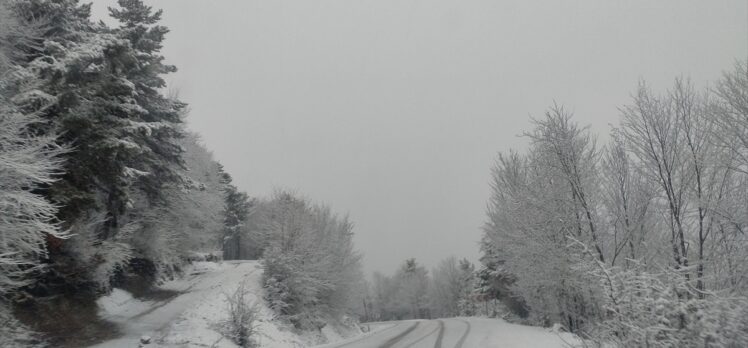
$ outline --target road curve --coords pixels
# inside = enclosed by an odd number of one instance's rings
[[[471,324],[467,321],[459,319],[455,319],[466,324],[466,329],[465,331],[455,346],[455,348],[462,348],[462,347],[470,332],[471,328]]]
[[[419,326],[421,322],[417,321],[406,329],[406,330],[384,342],[384,344],[380,345],[379,348],[389,348],[393,347],[396,343],[400,341],[404,338],[406,337]]]
[[[537,347],[550,348],[561,348],[568,347],[568,342],[577,342],[573,335],[566,333],[558,333],[544,328],[527,326],[508,323],[500,319],[460,317],[431,320],[419,320],[395,321],[384,323],[371,323],[373,330],[369,333],[341,342],[316,347],[320,348],[533,348]]]
[[[438,332],[437,337],[437,343],[433,347],[441,347],[441,337],[443,336],[444,328],[444,324],[442,320],[437,320],[438,324],[435,328],[419,338],[405,346],[405,348],[410,348],[415,346],[425,339],[430,339],[434,334]]]
[[[325,346],[328,348],[433,348],[451,348],[461,346],[464,342],[469,330],[469,323],[467,332],[465,328],[465,321],[458,321],[454,319],[440,319],[436,320],[428,320],[393,322],[393,325],[370,334],[353,340],[332,345]]]

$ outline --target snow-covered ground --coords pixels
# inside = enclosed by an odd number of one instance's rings
[[[161,289],[174,291],[175,295],[162,300],[144,301],[134,298],[124,290],[116,289],[109,295],[98,300],[101,317],[120,325],[124,336],[92,346],[98,348],[134,348],[139,346],[142,337],[150,337],[150,343],[142,347],[151,348],[174,347],[200,347],[233,348],[238,346],[221,335],[218,325],[227,315],[227,298],[243,281],[250,294],[249,299],[259,305],[259,343],[266,348],[305,347],[316,341],[336,342],[317,347],[322,348],[400,347],[508,348],[533,347],[561,348],[577,342],[571,334],[553,332],[547,329],[510,324],[502,320],[481,318],[455,318],[431,320],[415,320],[365,324],[370,331],[363,334],[329,325],[317,333],[308,333],[300,336],[289,327],[273,317],[273,312],[266,306],[262,298],[262,266],[256,261],[237,262],[196,262],[187,269],[185,277],[162,284]],[[346,339],[342,336],[356,336]]]
[[[179,295],[166,300],[145,302],[135,299],[122,289],[116,289],[108,296],[101,298],[98,302],[103,318],[121,325],[124,336],[92,346],[99,348],[131,348],[138,347],[141,337],[146,336],[152,338],[148,348],[165,347],[217,347],[232,348],[237,346],[220,334],[216,324],[226,318],[227,308],[226,294],[232,294],[242,281],[246,281],[247,288],[251,294],[250,300],[258,304],[260,314],[259,329],[261,333],[259,340],[262,347],[275,348],[305,346],[304,340],[278,321],[274,320],[272,311],[263,304],[261,283],[262,269],[258,261],[245,261],[243,262],[198,262],[189,267],[184,278],[168,282],[160,287],[164,289],[179,291]]]
[[[449,347],[460,348],[564,348],[581,343],[568,333],[556,333],[547,329],[511,324],[499,319],[475,318],[449,318],[434,320],[414,320],[393,322],[388,326],[381,326],[364,336],[350,339],[336,343],[319,346],[316,348],[362,348],[369,347],[392,348],[433,348]]]

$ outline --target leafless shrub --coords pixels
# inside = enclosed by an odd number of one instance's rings
[[[225,294],[228,306],[228,317],[220,324],[221,332],[224,337],[228,338],[241,347],[246,348],[254,348],[259,346],[256,338],[259,333],[258,326],[256,322],[259,316],[259,307],[248,299],[250,292],[247,288],[246,281],[242,281],[237,288],[232,294]]]

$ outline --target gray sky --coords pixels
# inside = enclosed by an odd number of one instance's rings
[[[526,141],[516,136],[530,127],[529,115],[539,116],[554,100],[575,110],[577,120],[604,134],[618,118],[617,107],[627,102],[641,77],[658,89],[667,88],[676,76],[684,74],[703,86],[748,53],[747,0],[528,1],[524,0],[221,0],[152,0],[146,2],[165,10],[163,24],[171,28],[163,53],[180,71],[167,79],[190,106],[189,128],[197,131],[234,178],[238,186],[254,196],[265,195],[277,187],[295,189],[313,200],[326,202],[339,212],[348,212],[356,225],[356,245],[365,255],[365,271],[392,272],[405,258],[414,257],[429,266],[450,255],[478,260],[478,240],[488,197],[489,169],[497,152],[525,146]],[[95,0],[94,15],[102,18],[114,0]]]

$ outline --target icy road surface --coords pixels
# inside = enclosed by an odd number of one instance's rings
[[[493,347],[510,348],[564,348],[580,342],[575,341],[572,335],[564,333],[554,333],[547,329],[510,324],[502,320],[481,318],[450,318],[446,319],[401,321],[386,323],[378,323],[371,333],[341,342],[316,347],[319,348],[443,348],[489,348]]]

